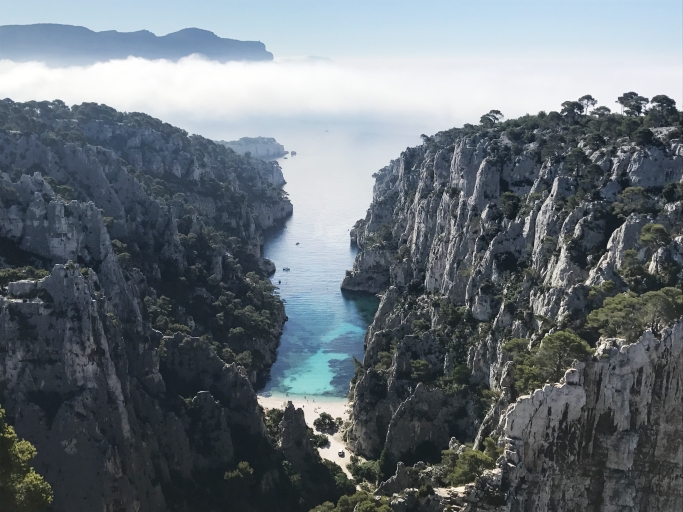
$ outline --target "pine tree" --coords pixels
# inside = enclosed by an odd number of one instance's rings
[[[0,407],[0,510],[16,512],[40,512],[46,509],[51,503],[53,499],[51,487],[30,465],[31,460],[36,456],[37,452],[34,446],[29,442],[18,438],[12,426],[8,425],[5,420],[5,411]]]

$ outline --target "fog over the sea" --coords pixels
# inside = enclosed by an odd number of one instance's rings
[[[60,99],[71,105],[87,101],[107,104],[120,110],[145,112],[193,132],[214,138],[228,138],[246,135],[269,135],[306,126],[338,126],[370,128],[414,137],[467,123],[476,123],[481,115],[491,109],[501,110],[508,118],[544,110],[559,110],[562,101],[590,94],[615,111],[616,96],[631,90],[648,97],[665,93],[681,104],[680,64],[665,59],[634,63],[625,58],[621,61],[602,57],[593,60],[565,58],[488,59],[353,60],[335,61],[307,58],[279,59],[271,63],[219,63],[192,56],[175,63],[131,58],[81,67],[52,68],[39,63],[17,63],[0,60],[0,96],[19,101]]]

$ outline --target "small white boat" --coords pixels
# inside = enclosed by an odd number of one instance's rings
[[[290,271],[290,267],[283,267],[282,270],[285,271]]]

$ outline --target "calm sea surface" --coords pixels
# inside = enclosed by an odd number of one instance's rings
[[[294,206],[294,214],[281,229],[272,231],[266,239],[263,255],[276,263],[277,271],[271,278],[284,302],[289,319],[285,325],[277,360],[271,370],[271,378],[259,394],[345,397],[354,371],[352,356],[362,360],[364,334],[378,306],[378,299],[373,296],[352,296],[341,292],[339,286],[346,270],[352,267],[356,252],[350,245],[349,230],[358,218],[363,218],[372,198],[372,174],[396,157],[411,140],[402,145],[400,140],[381,137],[355,130],[340,131],[319,129],[277,136],[287,149],[297,151],[297,156],[279,160],[288,183],[285,187]]]

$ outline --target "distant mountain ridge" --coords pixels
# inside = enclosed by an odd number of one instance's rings
[[[162,36],[158,36],[147,30],[132,32],[119,32],[115,30],[96,32],[85,27],[55,24],[35,24],[33,25],[10,25],[0,26],[0,59],[8,59],[16,61],[43,61],[49,64],[86,64],[114,59],[124,59],[130,56],[152,59],[163,59],[176,60],[194,54],[200,54],[212,60],[223,62],[239,60],[254,61],[269,61],[273,59],[272,53],[268,52],[264,44],[258,41],[244,41],[222,38],[210,31],[194,28],[188,28]]]

